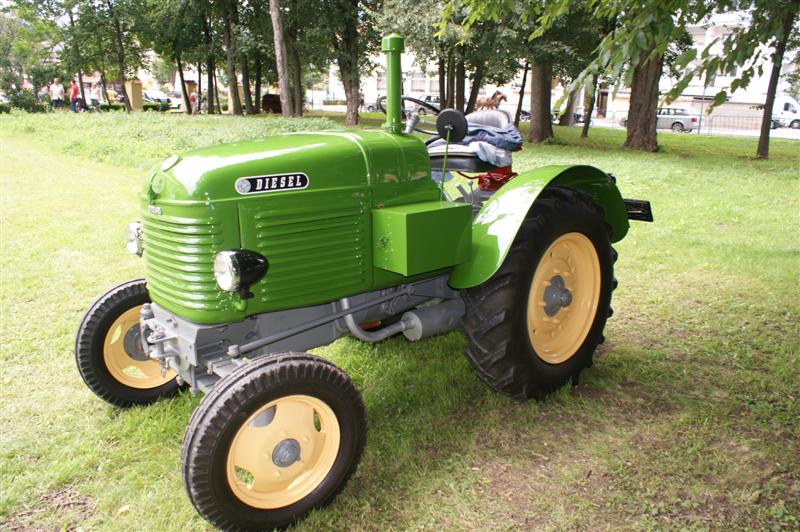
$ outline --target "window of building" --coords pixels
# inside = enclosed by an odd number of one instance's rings
[[[425,74],[419,71],[416,71],[411,73],[411,92],[425,92],[427,88],[427,80]]]

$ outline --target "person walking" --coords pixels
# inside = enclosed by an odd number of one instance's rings
[[[92,83],[90,91],[90,98],[91,106],[94,110],[98,110],[99,108],[101,96],[100,93],[100,89],[96,83]]]
[[[53,81],[49,87],[49,94],[52,106],[54,110],[59,110],[63,108],[64,100],[64,87],[60,82],[60,78],[54,78]]]
[[[79,103],[78,98],[79,91],[77,83],[76,84],[74,80],[70,80],[69,91],[69,103],[70,109],[74,112],[78,113],[78,107]]]

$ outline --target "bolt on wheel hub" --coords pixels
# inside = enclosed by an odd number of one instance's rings
[[[282,468],[285,468],[290,466],[299,460],[301,450],[299,442],[297,440],[289,438],[282,441],[275,446],[272,453],[272,460],[275,465]]]
[[[559,274],[550,279],[549,284],[545,289],[544,296],[544,304],[545,302],[544,312],[550,317],[555,316],[561,309],[570,305],[572,301],[572,293],[566,287],[564,280]]]

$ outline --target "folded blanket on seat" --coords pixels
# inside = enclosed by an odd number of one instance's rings
[[[501,128],[480,124],[469,124],[467,136],[459,143],[469,145],[471,142],[480,141],[486,142],[501,149],[511,151],[517,151],[522,148],[523,142],[520,133],[513,123]]]

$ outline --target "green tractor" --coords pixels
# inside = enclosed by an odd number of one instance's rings
[[[648,202],[622,199],[613,176],[590,166],[550,166],[516,174],[483,161],[457,143],[473,125],[507,125],[508,115],[501,111],[482,111],[469,116],[401,96],[401,37],[392,34],[381,42],[387,57],[386,121],[382,130],[292,134],[201,149],[167,159],[149,174],[142,194],[142,220],[127,226],[127,249],[144,257],[145,278],[126,282],[103,294],[85,314],[76,338],[77,368],[90,390],[119,408],[150,403],[186,388],[206,394],[186,429],[182,455],[183,480],[190,500],[203,517],[222,529],[265,529],[289,525],[333,499],[356,469],[365,444],[367,423],[362,397],[350,378],[330,361],[303,352],[348,335],[372,343],[401,333],[411,342],[462,327],[467,339],[466,355],[479,377],[495,390],[520,400],[542,397],[578,376],[601,342],[615,284],[613,243],[625,237],[631,219],[652,219]],[[432,179],[432,168],[470,173],[482,186],[446,198],[440,181]],[[418,112],[400,111],[404,98],[436,115],[436,130],[427,129]],[[432,134],[426,143],[413,130]]]

